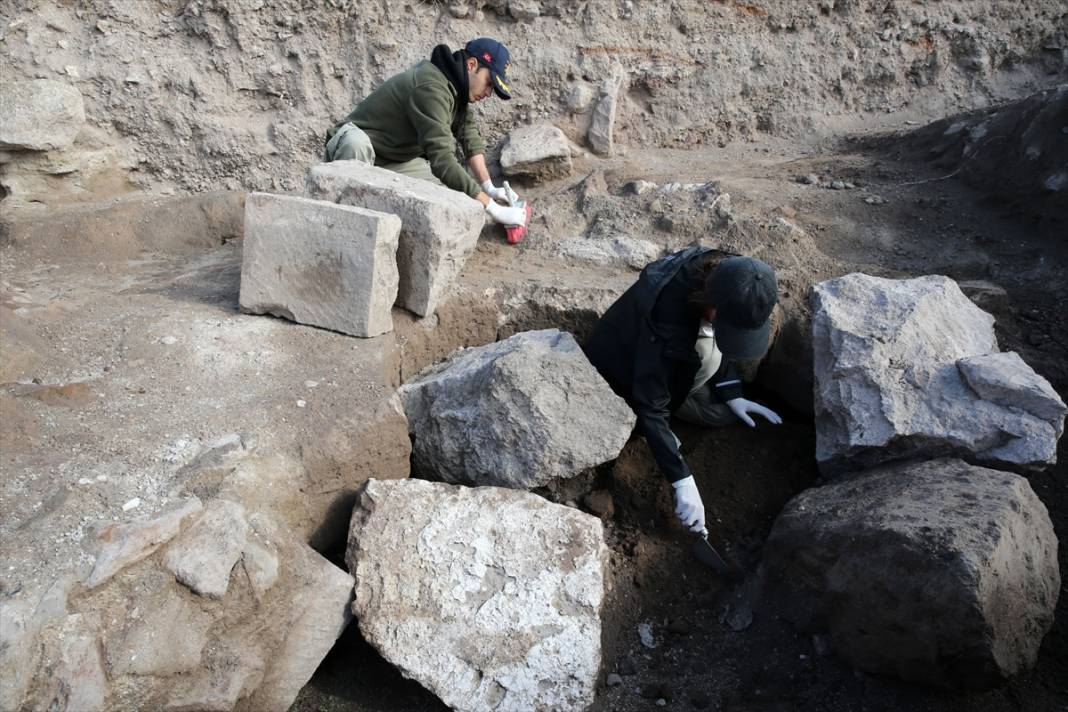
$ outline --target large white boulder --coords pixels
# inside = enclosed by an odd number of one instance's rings
[[[0,82],[0,150],[50,150],[70,147],[85,122],[84,105],[80,91],[68,84],[51,80],[37,80]]]
[[[636,419],[634,413],[595,370],[570,333],[549,329],[520,333],[502,341],[475,348],[457,350],[447,360],[424,371],[399,389],[413,441],[413,462],[418,473],[447,482],[529,489],[542,486],[557,478],[568,478],[616,457],[629,438]]]
[[[861,468],[903,457],[960,454],[995,463],[1036,466],[1055,462],[1057,441],[1063,431],[1065,406],[1047,382],[1015,355],[998,353],[992,317],[975,306],[949,277],[928,276],[907,280],[891,280],[860,274],[852,274],[815,285],[813,293],[813,343],[818,463],[826,474]]]
[[[913,464],[886,466],[846,481],[806,491],[793,499],[780,515],[765,546],[763,565],[771,596],[803,631],[829,634],[833,649],[852,665],[867,671],[940,686],[987,688],[1034,665],[1042,638],[1052,625],[1060,584],[1057,556],[1058,541],[1046,509],[1023,476],[968,465],[960,460],[946,459]]]
[[[593,702],[600,659],[601,612],[607,551],[599,519],[528,493],[491,487],[469,488],[417,480],[369,481],[362,491],[352,517],[346,561],[357,582],[353,610],[364,637],[390,662],[456,710],[581,710]]]
[[[439,185],[354,161],[337,161],[314,166],[305,180],[305,196],[397,215],[402,222],[397,258],[400,280],[397,304],[421,316],[431,315],[473,251],[485,220],[484,209],[480,203],[464,194]]]
[[[253,192],[246,199],[240,299],[241,309],[253,313],[267,313],[361,337],[373,337],[392,330],[391,310],[398,293],[399,275],[396,261],[401,222],[397,216],[325,201]]]
[[[501,154],[500,163],[502,170],[506,175],[527,178],[534,182],[569,176],[572,171],[571,149],[566,137],[560,129],[550,124],[540,124],[516,129],[511,132]]]

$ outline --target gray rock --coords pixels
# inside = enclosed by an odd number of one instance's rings
[[[62,82],[41,79],[26,81],[0,82],[0,150],[37,150],[42,151],[69,148],[85,122],[84,106],[81,94],[75,87]]]
[[[984,400],[1004,407],[1017,409],[1054,424],[1058,439],[1062,434],[1067,406],[1047,380],[1035,373],[1016,352],[1003,352],[961,359],[957,361],[957,366],[966,383]]]
[[[984,280],[970,280],[957,283],[963,293],[975,304],[986,311],[1000,312],[1008,309],[1010,305],[1008,293],[1004,288],[992,282]]]
[[[305,196],[394,214],[400,217],[402,224],[397,255],[400,282],[397,304],[421,316],[431,314],[463,267],[474,248],[485,221],[484,209],[479,202],[461,193],[430,182],[408,177],[383,169],[368,166],[356,161],[339,161],[314,166],[308,174],[305,184]]]
[[[1060,585],[1056,538],[1048,513],[1024,477],[970,465],[958,460],[946,459],[913,464],[888,466],[847,481],[805,491],[789,503],[776,522],[763,554],[770,596],[790,603],[782,609],[805,633],[828,633],[833,649],[854,666],[867,671],[940,686],[985,688],[1034,665],[1042,638],[1051,627]]]
[[[248,528],[242,505],[228,500],[219,499],[211,502],[201,517],[169,547],[164,558],[164,566],[172,572],[178,580],[200,595],[216,598],[222,598],[228,589],[231,571],[245,550]]]
[[[445,361],[424,371],[399,389],[413,439],[413,463],[418,472],[447,482],[529,489],[544,485],[556,478],[566,478],[616,457],[629,437],[636,416],[599,375],[570,334],[550,329],[517,334],[503,341],[476,348],[457,350]]]
[[[618,69],[603,81],[600,89],[598,101],[592,117],[587,136],[587,140],[592,150],[599,155],[608,157],[614,154],[614,129],[619,100],[619,94],[626,82],[627,76],[623,70]]]
[[[607,556],[601,523],[596,518],[527,493],[491,487],[467,488],[417,480],[369,481],[361,492],[352,519],[346,561],[357,581],[353,610],[364,637],[389,661],[456,710],[583,709],[593,702],[600,660],[601,612]]]
[[[652,242],[626,236],[620,236],[607,240],[588,239],[582,237],[566,238],[554,244],[554,253],[559,257],[590,262],[604,266],[625,266],[635,270],[640,270],[653,261],[659,258],[663,252],[662,246]]]
[[[127,523],[123,524],[109,523],[98,532],[96,538],[102,546],[92,570],[84,585],[91,589],[103,583],[120,570],[150,555],[162,545],[178,534],[183,519],[202,510],[201,500],[193,497],[174,508],[149,521]]]
[[[629,181],[624,187],[625,191],[635,195],[642,195],[653,190],[657,190],[658,185],[654,182],[639,179],[637,180]]]
[[[502,170],[506,175],[522,177],[536,182],[569,176],[573,170],[570,147],[566,137],[560,129],[550,124],[539,124],[514,130],[509,135],[507,143],[501,153],[500,162]]]
[[[401,222],[397,216],[329,202],[253,192],[246,199],[240,299],[242,310],[253,313],[268,313],[302,323],[326,328],[361,337],[373,337],[392,330],[391,309],[397,298],[399,279],[396,261]]]
[[[242,564],[255,594],[260,598],[276,583],[279,573],[279,563],[277,555],[254,541],[249,541],[242,555]]]
[[[815,285],[813,296],[813,343],[818,462],[825,473],[832,474],[906,457],[963,454],[986,461],[1034,466],[1055,462],[1057,440],[1063,429],[1063,412],[1056,418],[1047,385],[1020,360],[995,359],[986,369],[975,363],[968,371],[985,384],[981,394],[963,378],[957,361],[997,353],[992,317],[971,303],[950,278],[934,276],[899,281],[854,274]],[[1004,391],[1014,383],[1024,384],[1020,393],[1010,396]]]
[[[508,0],[507,6],[509,14],[518,21],[531,21],[540,16],[541,12],[541,4],[540,0]]]

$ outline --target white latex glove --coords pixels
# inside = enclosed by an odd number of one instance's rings
[[[492,201],[486,206],[486,210],[494,221],[507,227],[524,225],[527,217],[525,208],[506,207]]]
[[[693,477],[690,476],[673,483],[676,505],[675,512],[680,521],[691,531],[699,533],[705,531],[705,513],[703,503],[698,489]]]
[[[507,191],[503,188],[496,187],[491,180],[486,180],[481,185],[482,190],[489,195],[492,200],[508,201],[508,196]]]
[[[734,398],[726,403],[733,413],[746,424],[751,427],[755,427],[755,423],[748,413],[754,413],[761,416],[772,424],[781,424],[782,420],[780,416],[773,411],[761,405],[743,398]]]

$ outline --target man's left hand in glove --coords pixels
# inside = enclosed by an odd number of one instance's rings
[[[781,424],[782,420],[780,416],[772,410],[761,405],[743,398],[736,398],[726,402],[726,404],[737,417],[750,427],[755,427],[755,423],[750,414],[757,414],[773,424]]]

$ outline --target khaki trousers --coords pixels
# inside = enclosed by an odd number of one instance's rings
[[[325,163],[340,160],[357,160],[369,165],[380,167],[403,175],[424,180],[441,185],[441,181],[433,175],[429,162],[423,158],[415,158],[408,161],[391,163],[378,161],[371,141],[365,132],[350,122],[342,125],[326,145],[323,158]]]

